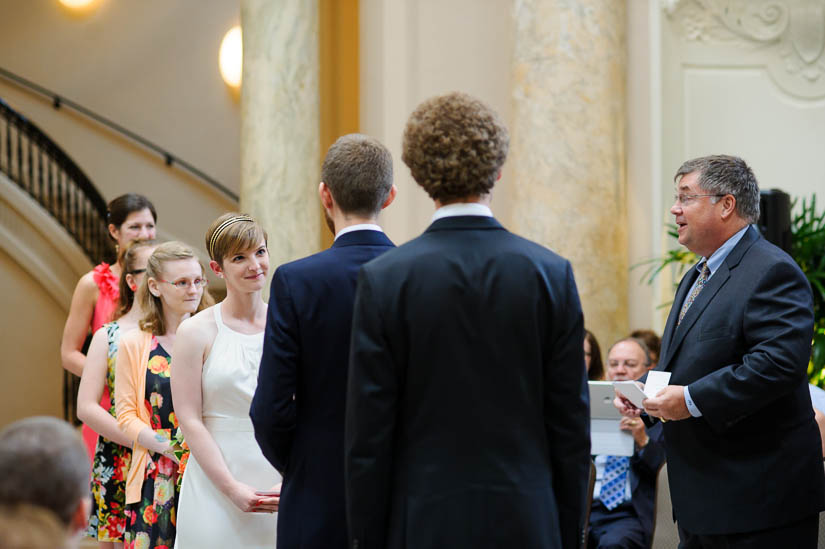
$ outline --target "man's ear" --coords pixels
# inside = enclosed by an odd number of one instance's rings
[[[333,198],[328,186],[323,182],[320,182],[318,191],[322,206],[327,210],[331,210],[333,206]]]
[[[387,197],[381,207],[383,209],[389,206],[394,200],[397,194],[397,188],[393,183]]]
[[[736,211],[736,200],[734,196],[729,194],[721,198],[721,200],[723,207],[721,214],[722,218],[725,220],[729,219]]]

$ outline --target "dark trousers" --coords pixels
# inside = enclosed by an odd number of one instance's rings
[[[714,535],[698,535],[690,533],[680,526],[679,530],[680,540],[679,549],[776,549],[780,548],[797,549],[816,549],[818,540],[819,515],[814,515],[792,523],[769,529],[745,533]]]
[[[610,511],[596,498],[592,503],[590,519],[590,527],[588,539],[588,549],[645,549],[649,547],[651,533],[645,532],[630,502],[626,502]]]

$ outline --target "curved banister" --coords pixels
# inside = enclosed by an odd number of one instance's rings
[[[218,191],[234,202],[238,203],[239,199],[237,194],[213,178],[191,164],[182,159],[177,157],[157,144],[147,139],[101,115],[42,86],[0,67],[0,77],[28,90],[47,97],[56,109],[65,106],[137,143],[162,157],[167,166],[179,166]]]
[[[107,205],[103,198],[86,175],[63,150],[35,125],[0,99],[0,170],[36,201],[60,223],[79,245],[93,264],[106,260],[112,261],[113,250],[108,232],[106,218]]]

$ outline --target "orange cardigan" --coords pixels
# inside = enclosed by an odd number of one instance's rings
[[[126,505],[140,501],[142,484],[145,476],[145,471],[149,458],[149,450],[138,444],[138,435],[146,427],[151,428],[151,414],[144,405],[146,374],[151,345],[152,335],[139,329],[134,329],[123,335],[119,340],[115,374],[115,402],[118,425],[133,442],[133,451],[130,468],[126,480]]]

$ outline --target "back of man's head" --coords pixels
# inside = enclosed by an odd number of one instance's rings
[[[31,417],[12,423],[0,432],[0,505],[15,505],[26,504],[44,508],[50,511],[67,527],[72,526],[89,493],[89,480],[90,464],[80,436],[67,422],[51,417]]]
[[[464,93],[455,92],[431,98],[419,105],[409,117],[404,131],[402,149],[402,159],[409,168],[415,181],[435,200],[445,203],[488,194],[497,180],[507,155],[509,146],[509,136],[506,128],[492,109],[480,101]]]
[[[393,179],[392,156],[388,149],[376,139],[362,134],[349,134],[338,138],[328,151],[322,166],[321,179],[329,189],[338,207],[345,213],[367,217],[372,217],[379,213],[392,188]]]

